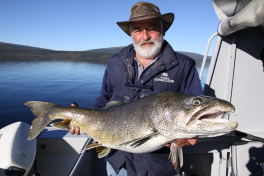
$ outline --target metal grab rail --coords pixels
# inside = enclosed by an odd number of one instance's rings
[[[217,32],[213,34],[209,39],[207,44],[205,53],[203,59],[203,60],[200,71],[199,75],[200,81],[201,79],[203,74],[206,61],[210,45],[213,38],[217,35],[219,34]]]

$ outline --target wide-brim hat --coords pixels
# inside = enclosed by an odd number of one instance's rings
[[[129,25],[130,22],[144,20],[154,18],[158,18],[162,19],[166,24],[167,22],[167,26],[164,32],[165,32],[169,29],[173,22],[174,18],[174,14],[172,13],[161,14],[159,8],[154,4],[147,2],[139,2],[132,6],[132,7],[130,11],[130,17],[128,21],[124,21],[118,22],[117,23],[122,30],[127,34],[130,36]]]

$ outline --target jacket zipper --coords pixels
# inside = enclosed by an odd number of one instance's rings
[[[130,83],[131,85],[132,83],[132,78],[130,76],[127,66],[125,61],[124,60],[124,64],[127,74],[128,80]]]

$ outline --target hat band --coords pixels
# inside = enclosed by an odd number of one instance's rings
[[[142,18],[146,18],[157,17],[161,15],[162,14],[156,13],[152,14],[144,14],[133,17],[130,18],[130,21],[135,20]]]

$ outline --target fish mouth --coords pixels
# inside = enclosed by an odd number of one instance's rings
[[[234,112],[236,108],[232,107],[225,108],[211,107],[208,106],[204,108],[195,113],[189,121],[188,120],[187,126],[191,126],[195,125],[199,123],[207,123],[205,122],[214,123],[233,123],[235,122],[231,122],[227,119],[224,119],[224,116],[228,115]]]

